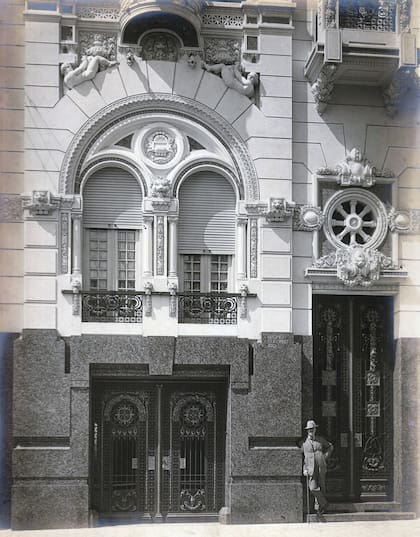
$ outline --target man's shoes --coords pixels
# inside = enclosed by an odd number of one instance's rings
[[[329,505],[329,503],[328,502],[323,505],[323,506],[319,508],[317,514],[319,515],[321,515],[325,514],[326,511]]]

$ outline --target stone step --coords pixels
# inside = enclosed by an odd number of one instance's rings
[[[331,502],[328,507],[328,512],[348,513],[359,512],[397,512],[401,511],[401,506],[400,502],[392,501],[387,502]]]
[[[336,513],[327,512],[326,514],[318,516],[314,514],[309,515],[307,521],[311,523],[328,522],[341,522],[364,521],[378,521],[401,520],[414,520],[417,515],[413,512],[358,512]]]

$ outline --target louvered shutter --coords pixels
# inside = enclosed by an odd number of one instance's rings
[[[213,172],[199,172],[185,180],[179,191],[179,208],[178,247],[180,253],[201,253],[205,250],[209,250],[215,254],[234,254],[235,246],[235,220],[236,198],[234,190],[225,178]]]
[[[125,170],[117,167],[110,167],[96,171],[87,181],[83,191],[83,223],[85,227],[94,227],[101,228],[115,225],[121,228],[140,228],[142,220],[142,191],[135,177]]]

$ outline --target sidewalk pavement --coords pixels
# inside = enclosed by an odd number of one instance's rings
[[[155,524],[149,524],[118,526],[109,526],[101,528],[88,528],[65,530],[16,531],[8,530],[0,530],[0,537],[411,537],[420,536],[420,519],[399,521],[334,523],[242,525],[222,525],[217,523],[183,524],[174,523],[161,525]]]

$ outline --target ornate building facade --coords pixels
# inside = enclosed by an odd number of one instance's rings
[[[5,0],[0,52],[0,189],[2,452],[1,467],[3,518],[13,529],[77,527],[125,521],[218,520],[225,523],[303,521],[305,511],[301,453],[297,445],[305,420],[313,417],[335,449],[329,461],[327,492],[333,514],[363,512],[391,518],[412,517],[419,510],[419,459],[417,446],[420,337],[420,154],[418,148],[418,53],[420,10],[408,0],[231,1],[171,0],[77,0]]]

